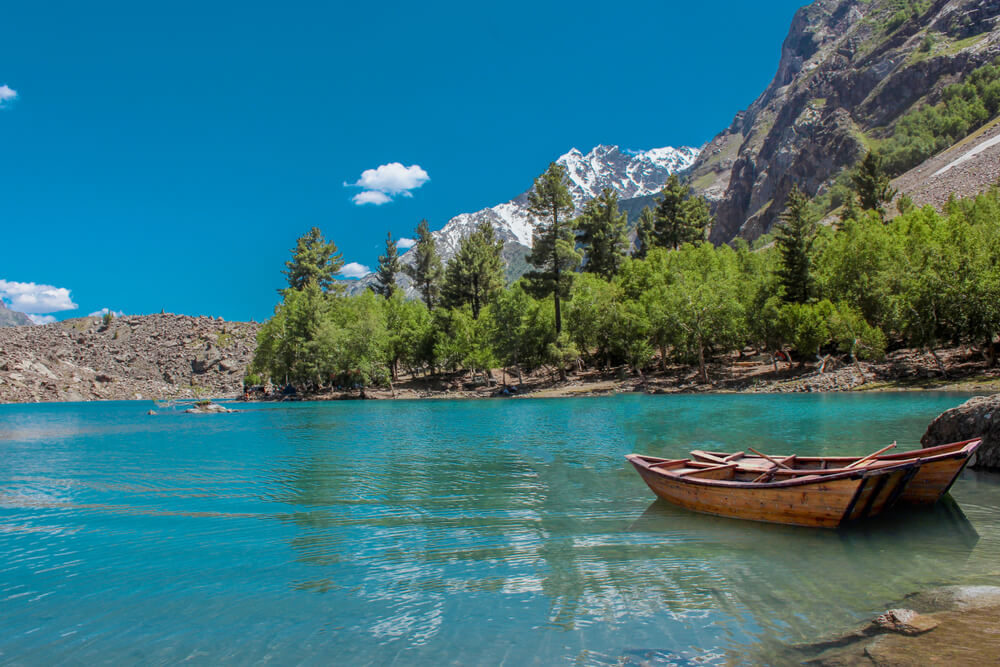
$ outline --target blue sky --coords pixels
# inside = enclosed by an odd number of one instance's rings
[[[630,149],[704,144],[762,91],[776,71],[781,45],[799,0],[770,2],[488,3],[189,2],[95,2],[25,2],[6,5],[0,52],[0,215],[3,242],[0,288],[9,304],[62,319],[109,308],[131,314],[161,311],[242,319],[269,317],[283,279],[280,271],[296,238],[315,225],[338,244],[346,261],[374,266],[387,232],[408,237],[422,216],[437,230],[452,216],[506,201],[529,187],[534,176],[572,146],[585,151],[600,142]],[[393,163],[401,165],[368,175],[366,200],[393,200],[380,205],[355,203],[364,171]]]

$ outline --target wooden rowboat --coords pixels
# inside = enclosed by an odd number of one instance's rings
[[[632,454],[626,457],[655,494],[666,501],[693,511],[726,517],[792,525],[833,528],[878,515],[893,505],[902,493],[916,470],[916,461],[876,462],[867,466],[824,471],[776,470],[769,481],[761,481],[758,472],[743,469],[735,462],[720,464],[684,459],[675,460]]]
[[[825,474],[829,471],[876,462],[880,465],[912,460],[916,461],[917,467],[899,498],[899,503],[917,505],[928,505],[936,502],[947,493],[981,444],[980,438],[894,454],[879,453],[865,457],[832,457],[762,456],[740,452],[733,454],[693,451],[692,456],[695,460],[711,464],[736,463],[738,468],[760,474],[778,469],[783,465],[796,470],[808,471],[818,474]]]

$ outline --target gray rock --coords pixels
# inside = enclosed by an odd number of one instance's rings
[[[928,616],[923,615],[909,609],[891,609],[876,617],[872,623],[873,631],[880,632],[893,632],[909,636],[921,634],[932,630],[939,625],[938,621]]]
[[[982,437],[984,441],[972,462],[973,467],[988,469],[1000,469],[1000,394],[987,397],[978,397],[971,399],[962,405],[947,411],[934,420],[920,441],[926,447]]]

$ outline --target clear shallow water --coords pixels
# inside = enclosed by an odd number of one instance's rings
[[[242,414],[197,416],[169,410],[147,417],[148,403],[60,404],[0,407],[0,663],[216,663],[220,661],[325,664],[625,664],[772,660],[782,646],[846,628],[914,591],[938,584],[986,582],[1000,574],[1000,475],[967,472],[953,490],[954,503],[841,532],[746,523],[692,514],[655,500],[622,456],[630,452],[680,456],[693,447],[811,453],[866,453],[893,440],[915,445],[930,419],[968,397],[954,394],[901,394],[761,396],[624,396],[611,398],[446,402],[349,402],[252,405]]]

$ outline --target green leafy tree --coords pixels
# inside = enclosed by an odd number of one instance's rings
[[[491,338],[496,355],[504,366],[513,366],[517,374],[519,384],[523,384],[521,365],[527,327],[527,316],[532,304],[532,299],[517,282],[509,289],[500,291],[490,308],[490,320],[492,324]]]
[[[869,324],[859,310],[845,303],[837,304],[830,322],[830,329],[839,349],[850,357],[851,361],[857,364],[859,360],[880,359],[884,357],[887,344],[886,336],[880,329]]]
[[[446,307],[457,307],[468,304],[471,308],[473,319],[478,320],[481,311],[495,296],[502,289],[504,281],[504,265],[502,255],[503,241],[497,237],[493,224],[489,220],[481,222],[474,232],[461,241],[458,253],[448,262],[442,292],[442,301]]]
[[[884,221],[886,217],[885,205],[895,197],[896,191],[891,186],[891,179],[880,154],[870,151],[854,170],[851,177],[855,192],[863,209],[876,211]]]
[[[836,303],[845,303],[860,311],[866,321],[877,327],[892,327],[894,318],[892,296],[895,281],[892,277],[903,263],[895,225],[885,226],[874,212],[869,212],[847,220],[836,233],[818,240],[813,268],[819,295]]]
[[[412,371],[424,361],[421,354],[430,326],[430,315],[423,301],[405,299],[400,291],[396,290],[384,303],[387,334],[387,361],[393,380],[398,379],[400,366],[404,367]]]
[[[546,172],[536,178],[532,189],[528,195],[528,208],[534,219],[533,247],[526,260],[535,268],[524,275],[532,292],[540,298],[549,296],[553,297],[554,313],[554,326],[557,339],[562,330],[561,301],[569,297],[569,290],[572,283],[572,272],[580,265],[581,257],[576,250],[572,224],[569,217],[573,211],[573,202],[568,189],[565,166],[552,162]]]
[[[726,245],[717,249],[709,244],[688,245],[668,254],[661,250],[651,254],[647,261],[664,261],[668,269],[665,278],[647,297],[647,303],[652,302],[662,305],[662,310],[651,314],[651,331],[661,327],[664,336],[670,340],[676,355],[683,361],[697,361],[701,381],[709,382],[707,362],[712,354],[732,350],[739,344],[743,326],[743,313],[736,286],[738,275],[735,251]]]
[[[811,273],[811,261],[812,247],[816,234],[816,222],[810,210],[810,202],[803,192],[794,186],[788,196],[786,209],[782,214],[779,223],[776,227],[775,242],[779,250],[781,258],[778,274],[785,301],[789,303],[808,303],[813,293],[813,279]]]
[[[416,232],[416,244],[414,248],[414,264],[404,266],[404,272],[412,279],[424,302],[429,310],[433,310],[437,303],[443,271],[441,260],[436,248],[436,243],[425,218],[418,225]]]
[[[400,270],[400,264],[397,246],[391,232],[388,232],[385,244],[385,254],[379,257],[379,264],[376,274],[376,281],[374,285],[375,292],[386,298],[391,298],[397,290],[396,277]]]
[[[286,262],[286,268],[283,272],[286,276],[289,288],[295,290],[302,289],[312,280],[324,291],[332,291],[341,289],[334,276],[342,269],[344,263],[335,243],[326,241],[319,229],[313,226],[308,233],[297,239],[296,246],[292,251],[293,258]]]
[[[619,210],[619,199],[617,193],[606,187],[598,197],[588,202],[576,224],[579,233],[577,240],[582,247],[586,257],[585,272],[597,274],[609,279],[616,275],[626,255],[628,247],[628,238],[626,233],[627,215]]]

